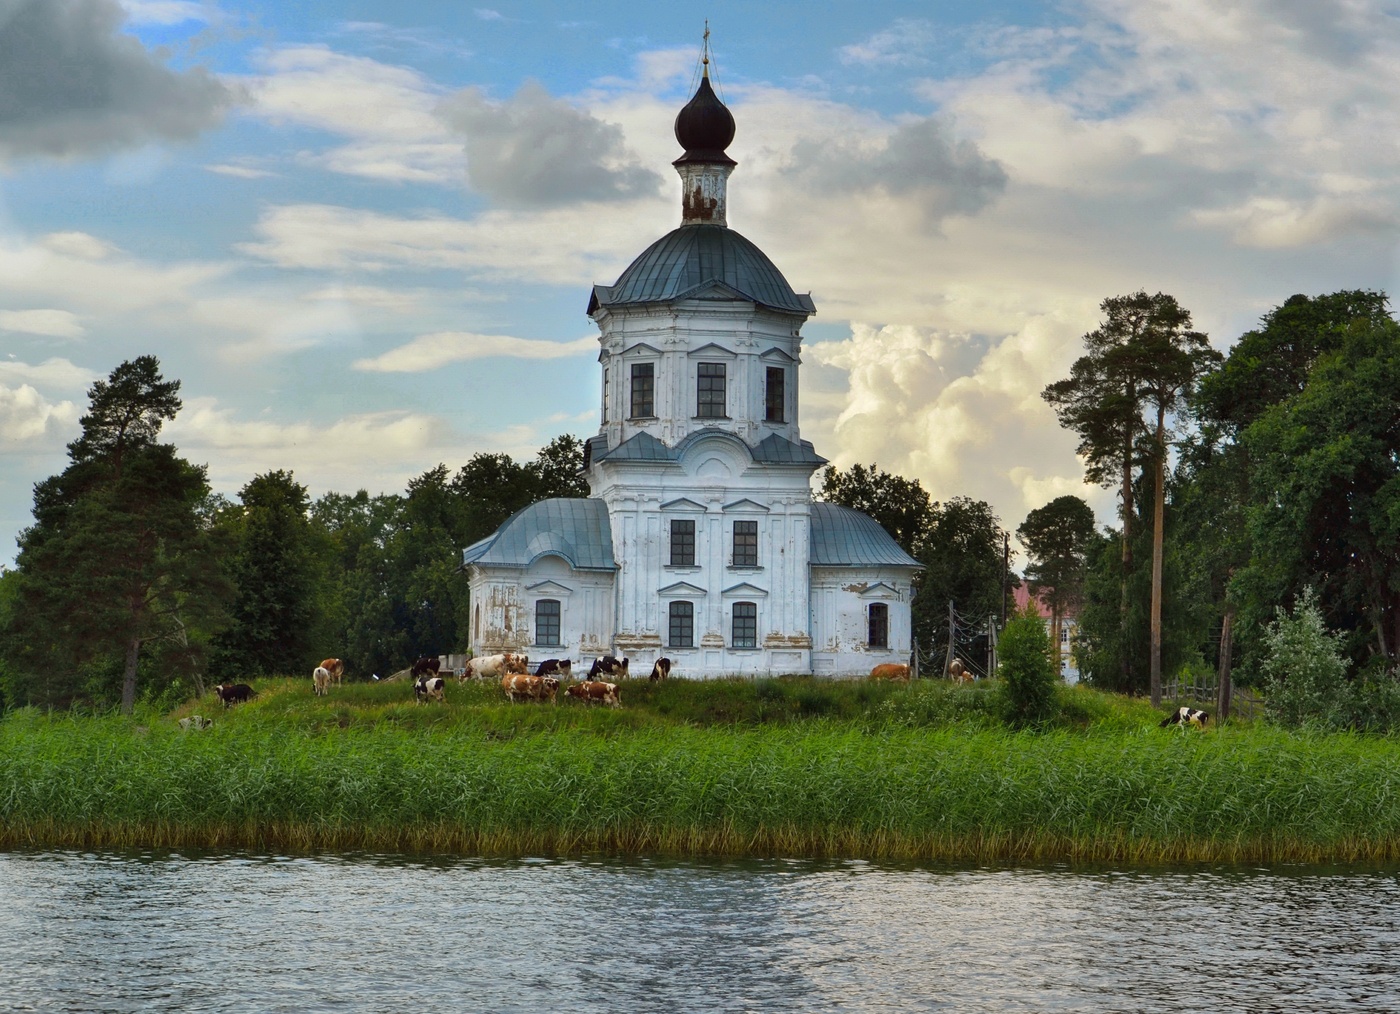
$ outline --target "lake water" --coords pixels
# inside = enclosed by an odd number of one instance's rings
[[[1174,870],[914,867],[859,862],[575,860],[425,860],[403,857],[292,857],[181,853],[0,852],[0,1010],[97,1012],[506,1011],[616,1012],[841,1011],[1400,1011],[1400,869],[1200,868]]]

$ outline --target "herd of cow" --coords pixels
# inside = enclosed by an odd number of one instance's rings
[[[472,679],[498,679],[508,701],[555,701],[562,680],[569,681],[572,671],[571,659],[547,659],[540,663],[533,675],[529,673],[529,657],[515,652],[470,658],[458,678],[460,683]],[[597,702],[613,708],[621,707],[619,687],[601,677],[629,678],[629,659],[605,655],[594,660],[584,680],[566,685],[565,694],[587,703]],[[437,656],[419,657],[409,669],[416,702],[434,701],[445,704],[445,679],[439,675],[441,663]],[[316,696],[327,696],[331,686],[340,686],[344,671],[343,661],[329,657],[313,670],[313,691]],[[1166,717],[1160,725],[1205,728],[1210,718],[1205,711],[1183,706]],[[257,696],[252,687],[244,683],[220,684],[214,688],[225,708]],[[907,681],[910,677],[909,665],[887,663],[874,666],[869,678]],[[670,676],[672,660],[663,657],[656,661],[649,676],[652,681],[663,680]],[[956,682],[971,682],[972,676],[956,658],[948,667],[948,676]]]
[[[528,656],[516,652],[469,658],[465,667],[458,675],[459,682],[499,679],[506,698],[513,703],[518,700],[555,702],[561,681],[569,681],[573,666],[572,659],[547,659],[539,664],[534,674],[530,674]],[[586,703],[597,702],[616,709],[621,706],[619,686],[603,678],[624,679],[629,678],[629,659],[605,655],[594,660],[585,679],[567,686],[564,693]],[[441,663],[439,656],[425,656],[417,659],[408,671],[416,702],[445,702],[446,680],[440,675]],[[323,697],[342,682],[345,666],[340,658],[326,658],[314,670],[312,676],[314,695]],[[257,694],[247,683],[221,684],[214,688],[225,708],[250,699]],[[670,677],[672,665],[670,658],[661,657],[654,663],[650,676],[652,682]]]

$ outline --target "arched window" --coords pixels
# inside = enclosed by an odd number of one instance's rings
[[[541,599],[536,601],[535,620],[535,645],[556,647],[560,645],[561,627],[561,605],[558,599]]]
[[[889,645],[888,626],[888,606],[884,603],[871,603],[868,608],[868,636],[867,645],[871,648],[888,649]]]

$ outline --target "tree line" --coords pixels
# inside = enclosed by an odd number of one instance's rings
[[[459,650],[466,640],[468,582],[458,565],[462,548],[490,534],[515,511],[546,497],[587,495],[581,476],[583,442],[567,434],[551,441],[525,464],[499,453],[478,453],[453,473],[442,464],[411,480],[402,494],[328,493],[314,500],[290,471],[276,470],[252,477],[233,500],[211,492],[205,467],[192,464],[158,436],[180,409],[179,381],[164,379],[155,356],[125,362],[89,390],[90,405],[64,471],[36,485],[32,525],[20,533],[16,569],[0,574],[0,707],[26,705],[132,709],[138,700],[177,700],[204,689],[204,681],[306,672],[323,656],[338,655],[359,674],[394,672],[420,654]]]
[[[1066,495],[1030,512],[1016,534],[1027,552],[1026,579],[1052,613],[1054,644],[1061,617],[1073,611],[1079,624],[1074,653],[1084,680],[1100,688],[1161,698],[1164,673],[1218,676],[1225,711],[1232,682],[1262,687],[1282,706],[1291,725],[1316,720],[1334,727],[1390,727],[1400,716],[1400,415],[1400,331],[1383,292],[1357,290],[1288,298],[1221,354],[1192,325],[1191,314],[1171,295],[1141,291],[1103,300],[1101,325],[1082,337],[1083,352],[1066,376],[1042,391],[1062,425],[1077,434],[1087,482],[1118,490],[1117,524],[1096,530],[1092,511],[1081,498]],[[997,551],[1003,531],[988,506],[959,498],[937,505],[917,483],[871,466],[826,473],[822,496],[871,513],[927,568],[916,588],[914,629],[922,644],[936,631],[949,598],[977,613],[993,608],[1006,584]],[[1290,660],[1279,645],[1309,645],[1309,657]],[[1317,675],[1332,673],[1324,691]]]
[[[1069,613],[1077,619],[1076,659],[1084,678],[1099,688],[1160,697],[1164,673],[1210,673],[1279,691],[1286,681],[1275,654],[1288,621],[1330,652],[1317,671],[1342,672],[1351,719],[1332,707],[1333,724],[1368,725],[1366,701],[1391,700],[1400,633],[1400,333],[1383,292],[1347,291],[1288,298],[1221,355],[1192,327],[1190,313],[1169,295],[1140,292],[1108,299],[1069,374],[1042,392],[1064,426],[1077,434],[1087,481],[1118,490],[1117,524],[1098,529],[1084,500],[1064,495],[1030,512],[1015,533],[1026,552],[1025,577],[1058,624]],[[153,356],[124,363],[94,386],[65,470],[35,488],[34,524],[21,533],[17,568],[0,576],[0,704],[109,705],[196,689],[206,673],[222,678],[301,672],[327,653],[343,656],[356,673],[393,671],[419,653],[450,651],[467,643],[467,580],[457,567],[462,548],[492,533],[512,513],[545,496],[584,496],[581,440],[561,435],[523,464],[503,454],[478,453],[453,473],[443,464],[413,479],[402,494],[328,493],[314,500],[289,471],[252,477],[233,501],[210,492],[206,472],[159,440],[161,426],[180,410],[179,382],[164,379]],[[825,470],[818,497],[868,512],[922,565],[913,606],[914,637],[927,649],[946,637],[947,604],[969,617],[1002,617],[1015,584],[1008,532],[989,504],[962,495],[935,502],[917,481],[859,464]]]

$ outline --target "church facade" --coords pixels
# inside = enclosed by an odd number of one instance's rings
[[[869,516],[812,499],[811,477],[826,461],[799,435],[797,378],[804,322],[816,311],[810,296],[796,293],[765,254],[727,224],[727,183],[736,163],[724,153],[735,132],[733,117],[711,88],[707,66],[698,91],[677,117],[675,132],[685,152],[674,164],[682,180],[682,224],[644,250],[611,286],[595,285],[587,311],[600,330],[601,430],[585,444],[588,498],[546,500],[523,509],[462,554],[471,592],[470,648],[477,654],[524,650],[533,658],[626,655],[634,673],[646,673],[657,657],[670,657],[676,675],[698,678],[771,674],[864,675],[878,663],[908,660],[912,582],[920,566]]]

